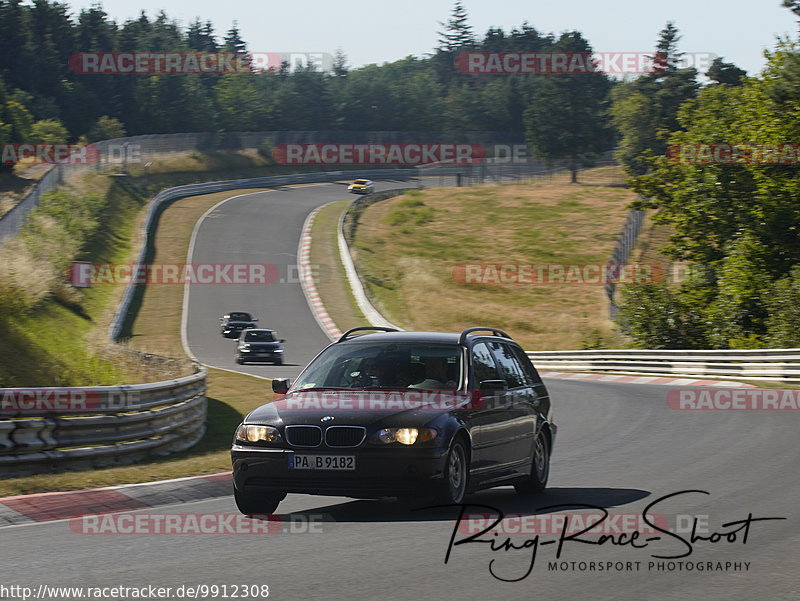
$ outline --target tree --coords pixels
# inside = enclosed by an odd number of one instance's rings
[[[631,82],[622,84],[615,89],[610,110],[613,123],[621,137],[616,156],[631,174],[640,175],[648,169],[640,157],[647,152],[656,155],[665,154],[666,144],[660,132],[672,132],[681,128],[677,118],[679,107],[688,100],[696,96],[699,86],[696,80],[697,72],[694,68],[678,68],[681,53],[677,52],[678,31],[670,22],[661,33],[654,58],[654,71]]]
[[[349,70],[347,63],[347,58],[341,48],[337,49],[335,54],[332,68],[332,72],[335,77],[344,77],[348,74]]]
[[[525,132],[533,153],[538,157],[566,161],[571,173],[571,182],[577,182],[577,172],[581,165],[581,161],[611,148],[613,136],[607,116],[607,105],[611,84],[606,75],[601,73],[562,74],[538,75],[541,80],[534,93],[530,104],[524,113]],[[590,55],[592,51],[590,44],[577,32],[563,33],[556,46],[556,51]]]
[[[653,73],[650,75],[657,78],[664,74],[678,70],[679,66],[680,60],[684,53],[678,51],[677,44],[681,37],[677,29],[672,22],[668,22],[665,27],[660,33],[660,36],[656,46],[656,50],[655,54],[649,57],[653,62]]]
[[[100,117],[88,132],[87,137],[90,142],[94,142],[124,137],[126,133],[124,126],[118,119],[109,117],[105,115]]]
[[[222,52],[232,53],[243,67],[248,70],[252,70],[252,59],[247,50],[247,45],[241,37],[240,31],[238,27],[238,23],[234,21],[233,25],[224,38],[224,42],[222,48]]]
[[[68,132],[61,122],[56,120],[41,120],[34,123],[31,127],[29,139],[32,143],[51,144],[62,144],[66,142],[68,137]]]
[[[190,25],[187,31],[186,36],[187,43],[190,48],[195,51],[202,52],[215,53],[219,51],[219,47],[217,43],[212,23],[208,21],[202,25],[199,19],[195,19]]]
[[[438,50],[446,52],[453,52],[459,49],[475,45],[476,41],[473,33],[472,26],[468,24],[468,15],[466,10],[460,0],[456,0],[451,14],[451,18],[445,23],[439,22],[439,25],[445,28],[444,32],[439,32],[439,43]]]
[[[706,77],[719,84],[729,85],[733,86],[737,85],[741,85],[743,78],[747,76],[747,72],[739,68],[734,64],[724,62],[722,57],[716,57],[713,61],[707,72],[705,73]]]

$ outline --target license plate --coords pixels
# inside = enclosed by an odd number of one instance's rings
[[[351,455],[329,455],[307,454],[290,454],[288,458],[289,464],[289,469],[302,470],[322,470],[345,471],[351,471],[355,470],[355,456]]]

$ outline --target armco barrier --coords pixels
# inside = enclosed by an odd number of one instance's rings
[[[189,448],[202,438],[206,427],[206,369],[202,366],[195,374],[178,379],[146,384],[74,388],[0,389],[0,415],[9,418],[0,420],[0,471],[4,476],[130,463],[150,456],[162,456]]]
[[[718,379],[745,379],[784,382],[800,382],[800,349],[724,350],[670,350],[582,350],[560,351],[527,351],[528,355],[538,368],[546,370],[569,371],[587,371],[626,375],[706,377]]]

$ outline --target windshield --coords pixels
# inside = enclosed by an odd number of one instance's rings
[[[236,328],[246,328],[253,327],[254,324],[246,322],[229,322],[227,327]]]
[[[241,312],[233,312],[229,314],[229,320],[249,320],[252,318],[251,317],[249,313]]]
[[[358,343],[331,346],[311,363],[292,386],[293,390],[313,388],[393,388],[458,389],[463,379],[463,364],[461,347],[454,345],[414,343]]]
[[[368,182],[368,180],[355,180],[354,184],[367,184]]]
[[[276,338],[275,333],[271,331],[250,331],[245,334],[245,342],[275,342]]]

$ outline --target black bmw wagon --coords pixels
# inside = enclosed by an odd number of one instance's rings
[[[468,492],[501,485],[512,485],[520,492],[542,491],[546,486],[556,430],[548,391],[523,349],[504,332],[495,328],[473,327],[459,333],[401,332],[388,328],[362,327],[351,329],[317,355],[295,380],[273,379],[272,388],[280,397],[253,410],[235,432],[232,450],[234,494],[238,508],[245,514],[272,513],[288,493],[373,498],[434,499],[442,503],[461,503]]]

